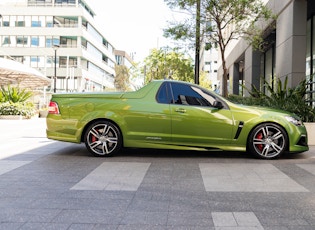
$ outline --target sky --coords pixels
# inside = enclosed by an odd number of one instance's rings
[[[167,27],[167,21],[171,21],[175,20],[176,16],[163,1],[165,0],[89,0],[88,2],[96,14],[95,20],[101,25],[101,29],[104,35],[115,48],[116,49],[125,51],[129,54],[133,53],[136,61],[142,61],[144,57],[148,56],[151,49],[164,47],[168,45],[169,47],[171,41],[163,37],[163,29]]]
[[[164,0],[86,0],[86,1],[96,14],[95,18],[99,25],[104,36],[114,47],[116,49],[125,51],[129,54],[134,54],[135,61],[142,61],[145,57],[149,55],[150,50],[154,48],[159,48],[167,46],[171,46],[171,41],[163,37],[163,30],[168,25],[167,21],[174,21],[178,16],[165,4]],[[0,0],[1,4],[12,1],[10,0]],[[26,0],[14,0],[23,2]]]

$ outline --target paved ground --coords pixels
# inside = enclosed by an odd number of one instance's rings
[[[0,120],[0,229],[10,230],[19,229],[76,229],[102,229],[137,230],[144,229],[153,230],[172,229],[176,230],[189,229],[228,230],[315,230],[315,146],[305,153],[271,161],[257,160],[243,153],[175,151],[139,150],[122,151],[118,156],[110,158],[92,158],[83,145],[57,142],[45,138],[45,119],[33,119],[31,120]]]

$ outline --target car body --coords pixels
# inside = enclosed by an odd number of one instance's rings
[[[301,120],[293,114],[283,111],[267,108],[253,107],[235,104],[213,92],[191,83],[169,80],[155,80],[136,91],[131,92],[93,93],[79,93],[53,94],[50,104],[47,118],[47,135],[49,139],[79,143],[84,142],[89,152],[96,156],[110,156],[118,152],[122,147],[188,150],[208,150],[247,151],[261,158],[268,159],[278,158],[285,152],[297,153],[308,150],[306,129]]]

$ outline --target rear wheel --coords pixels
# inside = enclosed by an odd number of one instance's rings
[[[111,156],[118,152],[121,148],[122,144],[122,137],[120,131],[116,125],[111,122],[107,121],[99,121],[92,123],[87,129],[87,130],[85,134],[84,140],[86,147],[92,155],[97,156]]]
[[[248,140],[248,147],[251,153],[260,158],[267,159],[272,159],[280,157],[284,153],[287,148],[288,144],[288,138],[286,133],[284,129],[280,126],[276,124],[270,123],[266,123],[257,126],[251,133]]]

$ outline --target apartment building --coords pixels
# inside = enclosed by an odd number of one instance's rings
[[[244,84],[248,88],[254,85],[258,88],[262,88],[262,78],[269,82],[279,79],[283,80],[288,76],[288,87],[293,87],[299,84],[302,80],[306,79],[309,83],[308,87],[309,97],[313,104],[315,103],[315,81],[314,77],[315,71],[315,4],[314,0],[265,0],[269,8],[278,16],[276,20],[272,25],[265,22],[266,33],[264,38],[267,43],[263,51],[257,51],[244,40],[240,40],[232,44],[229,48],[226,54],[226,58],[229,74],[229,82],[228,89],[230,94],[246,94],[246,92],[241,92],[239,85]],[[221,63],[219,63],[218,78],[221,79],[223,74]]]
[[[144,85],[144,78],[145,78],[143,74],[141,74],[134,60],[135,53],[128,54],[126,51],[120,50],[115,50],[116,65],[119,65],[127,67],[129,71],[129,86],[131,90],[136,90],[140,88]]]
[[[211,89],[215,90],[215,91],[219,92],[220,82],[217,77],[218,63],[218,57],[219,59],[218,53],[218,49],[216,48],[212,48],[208,50],[202,50],[203,54],[201,58],[202,71],[204,71],[206,75],[206,77],[210,80],[211,84]]]
[[[114,47],[106,38],[103,34],[102,30],[95,20],[95,14],[90,5],[94,1],[78,0],[13,0],[0,2],[0,57],[7,57],[25,64],[38,70],[48,77],[52,79],[52,85],[46,89],[49,92],[71,92],[94,91],[102,91],[108,88],[114,89],[115,65],[115,60]]]
[[[133,67],[134,66],[133,55],[134,54],[128,55],[126,51],[120,50],[116,50],[114,51],[115,55],[116,63],[117,65],[121,65],[125,66],[129,69]]]

